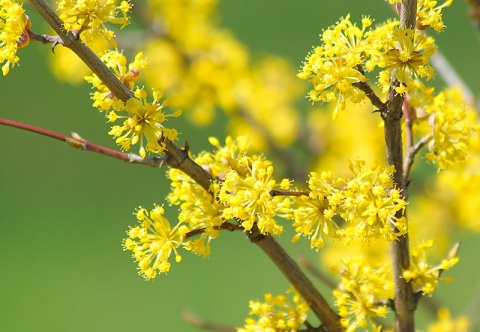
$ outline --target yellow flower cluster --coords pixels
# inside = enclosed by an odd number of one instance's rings
[[[405,210],[406,203],[398,189],[393,187],[392,178],[393,167],[383,168],[375,164],[367,168],[364,161],[350,161],[349,167],[355,176],[350,179],[336,178],[329,172],[311,173],[309,183],[310,195],[298,198],[298,205],[293,214],[294,221],[293,225],[297,233],[293,240],[298,240],[302,235],[310,238],[312,248],[320,249],[324,244],[323,235],[344,239],[348,242],[354,240],[368,241],[372,239],[385,239],[393,241],[406,232],[406,220],[404,216],[396,217],[397,212]],[[395,226],[395,232],[391,227]]]
[[[372,21],[369,17],[363,17],[361,29],[351,22],[349,14],[321,34],[322,45],[317,47],[307,57],[298,76],[301,79],[308,79],[313,84],[313,88],[308,95],[312,101],[337,102],[332,116],[336,118],[339,112],[345,108],[347,98],[357,103],[365,99],[365,95],[358,85],[367,80],[363,70],[372,71],[376,68],[382,69],[378,76],[377,84],[382,87],[383,92],[387,91],[391,84],[391,74],[395,72],[395,77],[404,84],[397,88],[397,93],[406,93],[408,85],[413,84],[413,80],[418,77],[429,79],[434,75],[433,69],[429,64],[429,59],[435,52],[435,46],[433,38],[412,30],[398,29],[399,22],[394,19],[371,29]]]
[[[333,26],[323,32],[322,37],[322,45],[315,48],[313,52],[308,55],[299,74],[297,76],[302,79],[309,79],[315,88],[309,92],[309,96],[312,101],[332,102],[337,101],[337,105],[333,113],[334,119],[339,112],[345,108],[345,101],[347,97],[352,99],[353,102],[360,102],[366,97],[360,90],[355,88],[353,84],[366,81],[366,77],[358,68],[365,60],[365,45],[364,41],[366,30],[372,23],[371,19],[367,17],[362,18],[362,27],[361,29],[350,22],[350,15],[342,19]]]
[[[338,288],[333,291],[335,299],[335,304],[339,310],[339,314],[341,318],[340,322],[347,332],[355,331],[358,327],[365,329],[369,323],[374,330],[376,327],[370,319],[374,317],[385,317],[387,310],[386,303],[387,299],[392,297],[393,293],[393,283],[390,277],[391,270],[383,266],[373,267],[368,266],[363,259],[346,257],[342,261],[340,266],[336,268],[336,273],[341,277],[341,282]]]
[[[281,212],[285,212],[290,207],[290,198],[277,196],[273,197],[270,191],[280,186],[273,177],[273,168],[272,163],[259,156],[244,156],[239,158],[238,163],[238,168],[227,171],[219,192],[217,196],[220,202],[226,205],[221,214],[226,219],[234,219],[238,220],[246,231],[250,231],[253,226],[256,222],[261,233],[279,235],[283,230],[283,226],[279,225],[275,222],[274,217]],[[282,181],[281,185],[289,185],[289,181]]]
[[[81,33],[82,40],[89,45],[98,34],[105,40],[111,42],[113,46],[116,46],[113,39],[115,33],[106,27],[104,23],[109,22],[116,24],[122,24],[121,28],[125,27],[128,23],[127,13],[131,10],[131,4],[127,1],[122,1],[117,7],[116,0],[110,0],[102,1],[96,0],[62,0],[58,2],[57,9],[60,14],[60,19],[64,20],[64,26],[67,31]],[[121,17],[117,16],[121,13]]]
[[[436,31],[442,31],[445,26],[444,25],[442,17],[442,9],[450,6],[453,2],[453,0],[447,0],[441,5],[437,6],[438,2],[437,0],[417,0],[417,28],[421,30],[427,29],[428,27],[432,27]],[[401,4],[403,0],[389,0],[389,4]]]
[[[293,296],[293,301],[291,301],[284,295],[273,296],[272,294],[265,294],[264,298],[265,302],[254,301],[250,301],[249,305],[250,309],[250,315],[257,315],[259,319],[247,318],[245,326],[236,330],[240,332],[254,331],[275,332],[291,332],[298,331],[302,324],[306,320],[309,307],[296,292]]]
[[[409,29],[398,29],[391,32],[393,37],[388,44],[386,42],[383,48],[387,51],[380,56],[379,67],[386,67],[387,69],[380,72],[378,82],[382,87],[385,93],[390,86],[392,72],[394,72],[396,77],[403,85],[395,89],[399,93],[405,93],[408,89],[408,85],[414,84],[413,80],[418,77],[430,79],[434,76],[434,70],[429,63],[429,59],[435,52],[436,48],[433,38]]]
[[[140,71],[148,67],[148,61],[143,57],[143,52],[139,52],[135,57],[134,61],[127,65],[127,59],[122,53],[117,50],[111,50],[104,53],[101,57],[101,59],[109,69],[111,69],[117,78],[127,87],[133,91],[135,87],[135,83],[139,76]],[[115,110],[121,110],[124,105],[120,102],[94,73],[90,76],[85,76],[84,79],[91,84],[97,90],[92,94],[93,106],[97,108],[101,111],[109,112],[112,108]]]
[[[438,285],[438,281],[442,272],[449,269],[457,263],[459,259],[456,255],[456,251],[451,254],[438,265],[434,266],[428,264],[426,254],[427,249],[431,248],[433,244],[433,240],[429,240],[421,243],[415,249],[411,250],[410,265],[408,269],[403,272],[403,276],[407,281],[411,281],[415,291],[421,291],[425,294],[431,295]],[[445,279],[448,281],[452,279]]]
[[[453,332],[451,331],[460,332],[464,332],[471,331],[469,319],[464,316],[461,316],[456,319],[452,319],[450,312],[447,308],[440,308],[438,311],[438,321],[429,325],[426,332]]]
[[[101,59],[125,86],[134,91],[135,98],[130,99],[125,103],[115,97],[112,93],[95,74],[85,77],[86,81],[92,84],[96,91],[92,94],[93,106],[104,112],[109,121],[113,123],[119,119],[124,119],[122,125],[114,125],[109,133],[124,150],[129,150],[131,146],[140,142],[139,154],[144,159],[147,152],[158,153],[164,151],[164,144],[158,141],[163,137],[174,141],[178,134],[176,130],[167,128],[163,125],[167,117],[177,117],[181,115],[181,111],[177,111],[171,114],[164,114],[163,109],[167,104],[159,102],[163,94],[153,89],[153,103],[147,102],[147,93],[143,88],[139,88],[135,84],[139,76],[140,71],[146,68],[148,63],[141,52],[136,55],[134,61],[127,66],[127,59],[123,54],[116,50],[104,52]]]
[[[168,170],[168,176],[171,181],[171,191],[167,197],[167,199],[171,204],[179,206],[179,213],[178,217],[179,221],[189,225],[190,230],[202,230],[199,238],[192,241],[186,241],[185,248],[195,254],[205,257],[210,254],[210,241],[220,236],[220,227],[224,221],[222,217],[222,207],[215,198],[190,178],[180,171],[175,169]],[[207,153],[203,153],[194,160],[204,166],[211,163],[211,155]],[[212,191],[218,191],[214,183],[212,185]]]
[[[28,44],[29,38],[28,33],[24,30],[30,27],[30,23],[22,7],[14,1],[10,0],[0,0],[0,64],[5,63],[2,67],[3,76],[8,74],[11,66],[13,66],[18,63],[19,59],[17,52],[18,48],[24,47]]]
[[[188,231],[188,227],[179,222],[176,226],[172,227],[167,219],[163,216],[164,212],[163,207],[156,206],[150,212],[140,206],[137,210],[136,215],[140,225],[132,228],[127,232],[128,238],[124,240],[123,244],[124,250],[129,250],[133,252],[133,256],[138,263],[139,272],[144,278],[148,280],[156,277],[157,273],[164,273],[168,272],[170,268],[169,258],[173,250],[177,262],[181,262],[181,257],[176,250],[184,244],[185,237]]]
[[[462,98],[458,90],[448,90],[438,94],[425,110],[431,115],[429,119],[433,134],[433,138],[429,145],[430,152],[426,155],[427,159],[434,162],[439,169],[444,169],[453,163],[457,163],[465,161],[468,149],[468,139],[474,132],[480,130],[480,126],[477,122],[477,115],[475,111],[463,105]]]
[[[417,28],[421,29],[425,29],[431,27],[436,31],[442,31],[445,27],[442,17],[442,12],[443,8],[450,7],[454,0],[447,0],[442,4],[437,6],[438,2],[437,0],[418,0],[417,5]]]
[[[131,146],[140,143],[139,153],[142,158],[145,158],[147,152],[156,153],[160,153],[165,149],[165,144],[159,140],[163,137],[172,140],[176,139],[178,134],[175,129],[166,128],[163,124],[167,117],[177,117],[181,115],[181,111],[177,111],[172,114],[166,114],[162,111],[164,104],[158,103],[162,96],[160,92],[154,90],[153,95],[154,99],[152,103],[146,102],[147,94],[143,89],[137,88],[134,94],[135,98],[129,99],[125,105],[124,109],[128,115],[119,115],[114,112],[109,112],[109,119],[112,123],[118,119],[124,118],[123,125],[114,125],[108,135],[116,137],[116,143],[120,145],[124,150],[129,150]],[[146,144],[144,141],[145,136]]]

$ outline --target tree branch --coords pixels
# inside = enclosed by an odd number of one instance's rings
[[[86,141],[76,133],[72,133],[71,137],[59,133],[35,126],[6,119],[0,117],[0,124],[32,132],[59,140],[67,143],[72,147],[83,150],[97,153],[117,159],[122,160],[128,163],[145,165],[157,168],[163,166],[166,158],[165,156],[159,157],[158,156],[146,158],[141,158],[140,156],[130,153],[124,153],[111,149]]]
[[[408,233],[391,243],[392,270],[393,274],[395,301],[394,299],[396,317],[395,326],[395,331],[402,332],[412,332],[415,330],[414,319],[414,314],[416,307],[416,303],[411,284],[403,278],[403,272],[410,266]],[[394,185],[401,190],[404,197],[407,197],[407,190],[404,179],[403,162],[403,154],[401,121],[402,115],[403,96],[396,92],[396,88],[400,85],[399,81],[395,78],[395,71],[392,75],[392,83],[388,92],[385,110],[381,113],[384,121],[384,131],[386,146],[387,165],[393,165],[395,169],[394,178]],[[400,29],[415,29],[417,3],[416,0],[403,0],[400,16]],[[400,210],[395,217],[400,218],[404,216]]]
[[[262,249],[289,280],[309,305],[328,331],[340,331],[339,318],[308,279],[298,266],[276,241],[270,236],[262,235],[255,226],[247,235],[251,241]],[[44,18],[51,27],[55,30],[62,40],[64,46],[69,48],[96,74],[115,96],[125,102],[133,97],[133,93],[125,87],[95,54],[95,53],[72,34],[64,31],[62,22],[45,0],[28,0],[32,5]],[[169,166],[181,170],[210,193],[210,185],[214,179],[200,166],[193,161],[188,155],[188,143],[183,150],[170,140],[165,139],[166,148],[165,153],[167,157],[164,162]]]

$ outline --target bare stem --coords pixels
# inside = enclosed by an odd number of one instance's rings
[[[224,222],[219,226],[215,226],[214,229],[223,230],[227,230],[231,232],[238,230],[244,230],[244,229],[241,225],[233,224],[228,222]],[[200,228],[202,229],[198,229],[188,232],[185,236],[185,238],[189,238],[194,236],[199,235],[205,232],[205,228]]]
[[[233,327],[227,326],[214,322],[208,321],[204,319],[195,313],[191,311],[187,310],[182,310],[180,313],[182,318],[188,323],[197,328],[211,331],[222,332],[234,332],[237,330]]]
[[[329,287],[329,288],[334,289],[337,287],[337,284],[330,278],[320,270],[313,264],[311,262],[306,256],[300,256],[298,259],[301,266],[308,271],[313,274],[314,278],[315,277],[320,281]]]
[[[340,331],[339,319],[335,312],[331,309],[325,300],[298,266],[277,242],[273,237],[260,234],[258,228],[254,227],[251,232],[247,234],[250,240],[263,250],[271,259],[297,290],[320,320],[325,328],[331,332]],[[54,11],[45,0],[29,0],[31,4],[57,33],[62,40],[64,46],[69,48],[96,74],[115,96],[125,102],[133,97],[133,93],[119,81],[115,75],[109,70],[93,51],[73,35],[64,31],[62,22]],[[165,152],[166,158],[163,162],[167,165],[181,170],[210,193],[210,185],[214,179],[199,165],[194,162],[188,155],[188,143],[183,150],[170,140],[165,139],[166,148]]]
[[[403,273],[410,266],[408,233],[391,243],[392,268],[394,283],[394,308],[396,317],[395,326],[395,331],[400,332],[413,332],[415,329],[414,318],[414,314],[416,307],[416,301],[411,284],[402,277]],[[404,181],[401,120],[402,116],[403,96],[397,93],[396,89],[400,84],[392,73],[392,83],[388,93],[384,111],[381,113],[384,121],[384,132],[385,136],[387,164],[395,167],[394,182],[395,186],[401,190],[404,197],[407,197],[407,189]],[[403,0],[400,16],[400,29],[415,29],[417,3],[416,0]],[[399,218],[403,217],[402,211],[399,211],[395,217]]]
[[[385,105],[381,100],[376,94],[371,87],[367,82],[357,82],[359,83],[354,83],[353,85],[364,92],[371,102],[377,109],[381,111],[384,109]],[[365,75],[365,73],[361,65],[359,65],[355,68],[363,75]]]
[[[407,154],[404,161],[404,171],[403,175],[405,183],[408,183],[409,179],[410,172],[414,162],[415,157],[420,150],[432,139],[432,134],[428,134],[418,141],[414,146],[408,147],[407,148]]]
[[[71,137],[43,128],[2,118],[0,118],[0,124],[28,131],[49,137],[68,143],[71,146],[82,150],[94,152],[130,163],[144,165],[158,168],[162,166],[166,158],[164,157],[159,157],[141,158],[140,156],[130,153],[124,153],[111,149],[86,141],[77,134],[73,132]]]
[[[271,196],[308,196],[309,194],[308,192],[300,191],[279,190],[271,190],[270,193]]]

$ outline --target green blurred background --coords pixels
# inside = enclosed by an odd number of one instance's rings
[[[241,326],[248,313],[248,301],[262,298],[265,292],[280,293],[288,289],[289,285],[265,256],[240,233],[226,233],[214,241],[210,258],[204,259],[186,254],[180,264],[173,263],[171,271],[152,282],[145,282],[138,274],[130,254],[122,251],[121,242],[129,225],[135,225],[134,209],[140,205],[150,209],[154,203],[162,204],[169,186],[163,170],[127,164],[91,153],[72,149],[66,145],[45,137],[2,126],[0,134],[0,331],[196,331],[180,319],[180,309],[191,309],[206,319],[232,326]],[[284,56],[299,67],[304,57],[318,41],[318,33],[349,12],[357,22],[362,14],[370,14],[379,22],[393,14],[383,0],[353,1],[230,0],[220,2],[221,22],[251,49],[253,56],[269,53]],[[19,52],[20,66],[12,69],[9,75],[0,79],[0,117],[25,122],[66,134],[75,131],[88,140],[115,149],[114,141],[107,135],[108,125],[92,106],[89,98],[90,86],[73,86],[58,82],[49,71],[47,58],[51,46],[34,43]],[[467,17],[467,9],[464,0],[458,0],[444,12],[447,31],[437,36],[438,46],[477,95],[480,90],[479,41]],[[448,275],[457,279],[453,284],[441,284],[433,299],[446,302],[455,314],[463,313],[469,305],[480,278],[478,235],[459,234],[463,241],[460,262]],[[176,121],[174,126],[185,134],[179,140],[189,139],[192,150],[198,152],[208,147],[206,138],[211,135],[224,136],[225,132],[220,121],[211,127],[199,129]],[[284,235],[280,240],[294,257],[304,253],[314,262],[318,262],[318,254],[308,249],[307,241],[300,241],[294,245],[289,243],[290,235]],[[46,28],[28,5],[24,5],[33,22],[35,33],[47,33]],[[429,317],[420,311],[419,328]]]

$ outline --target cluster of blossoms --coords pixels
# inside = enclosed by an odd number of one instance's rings
[[[334,119],[343,108],[344,110],[347,97],[354,102],[365,100],[366,96],[359,84],[366,82],[365,70],[371,72],[377,68],[381,70],[378,76],[378,83],[385,93],[391,85],[391,74],[395,71],[395,77],[403,84],[397,88],[397,93],[405,93],[408,86],[417,77],[432,78],[434,74],[433,68],[429,64],[429,57],[433,55],[435,51],[434,39],[410,29],[398,29],[399,21],[392,20],[371,29],[372,21],[369,17],[362,18],[362,29],[351,22],[349,15],[321,34],[322,45],[315,48],[307,57],[300,72],[297,76],[302,79],[309,79],[314,86],[309,95],[311,101],[336,102],[336,107],[333,113]]]
[[[144,57],[142,52],[139,52],[135,57],[134,61],[127,65],[127,59],[122,53],[117,50],[111,50],[103,53],[100,58],[105,64],[115,75],[119,80],[123,84],[131,90],[135,89],[135,83],[139,77],[140,71],[147,68],[148,62]],[[84,79],[92,85],[97,90],[92,94],[93,106],[101,111],[108,112],[112,110],[118,110],[123,108],[122,101],[115,98],[115,97],[105,84],[100,80],[96,74],[92,74],[91,76],[85,76]]]
[[[161,138],[175,140],[178,134],[175,129],[165,128],[164,123],[167,117],[177,117],[181,115],[181,110],[168,114],[164,112],[165,103],[160,103],[163,94],[157,90],[153,90],[153,102],[147,102],[147,92],[142,88],[135,86],[140,70],[144,69],[149,65],[141,52],[136,55],[134,61],[127,66],[127,61],[125,56],[116,50],[111,50],[103,54],[101,59],[114,73],[125,86],[134,91],[135,98],[131,98],[125,103],[115,97],[112,93],[95,74],[85,77],[86,81],[92,84],[96,91],[92,94],[93,106],[104,112],[111,123],[123,118],[123,125],[114,125],[109,133],[124,150],[129,150],[131,146],[140,143],[139,155],[144,158],[147,152],[160,153],[164,150],[164,143],[160,142]]]
[[[310,192],[308,196],[300,197],[297,202],[298,206],[293,215],[294,221],[293,225],[297,233],[293,240],[297,240],[301,236],[307,236],[311,241],[311,247],[318,249],[324,246],[323,234],[335,238],[341,238],[347,241],[358,240],[368,241],[381,238],[392,241],[406,233],[406,220],[404,216],[397,217],[397,212],[401,212],[405,209],[406,203],[399,190],[393,187],[392,175],[393,167],[383,168],[375,164],[366,167],[365,162],[358,160],[349,162],[349,167],[355,176],[350,179],[336,178],[329,172],[323,172],[319,175],[315,173],[310,173],[309,186]],[[392,232],[392,225],[397,230]],[[343,221],[344,225],[340,225]]]
[[[173,227],[163,216],[163,208],[156,207],[151,213],[150,219],[147,219],[145,209],[140,208],[137,217],[141,224],[128,232],[129,238],[124,241],[124,248],[133,251],[135,260],[139,262],[140,274],[149,279],[155,277],[157,272],[167,272],[170,267],[168,260],[172,250],[176,253],[177,261],[180,261],[176,248],[181,247],[193,253],[204,257],[210,255],[210,241],[218,237],[221,229],[233,230],[240,227],[246,231],[250,231],[256,220],[262,234],[279,234],[284,228],[275,222],[274,217],[289,207],[290,198],[274,197],[269,192],[277,187],[286,188],[291,184],[286,179],[277,185],[272,175],[273,169],[270,162],[259,156],[247,156],[248,144],[246,137],[239,137],[236,141],[228,136],[225,146],[221,146],[216,137],[209,140],[218,151],[211,153],[205,152],[193,159],[217,180],[211,184],[209,193],[189,177],[176,169],[170,169],[168,175],[171,181],[171,191],[167,198],[170,204],[179,206],[180,210],[177,226]],[[152,246],[155,248],[169,246],[170,250],[155,251],[155,260],[149,250]],[[160,220],[151,227],[152,222],[144,222],[155,218]],[[199,235],[197,239],[191,241],[190,237]],[[230,219],[235,219],[235,224],[228,223]],[[148,259],[144,257],[146,250],[149,254]],[[140,234],[142,241],[138,241]],[[162,213],[157,213],[161,209]]]
[[[272,197],[271,191],[279,186],[283,189],[288,189],[290,184],[288,180],[282,181],[279,185],[273,177],[273,167],[270,161],[265,160],[263,157],[249,156],[242,156],[238,161],[239,168],[235,170],[233,169],[226,172],[223,183],[217,197],[226,206],[223,212],[224,219],[232,219],[241,220],[242,225],[246,231],[250,231],[256,222],[259,229],[262,234],[269,234],[278,235],[283,232],[283,227],[277,224],[274,219],[274,216],[283,211],[284,213],[290,206],[290,198]]]
[[[426,332],[449,332],[453,331],[458,332],[464,332],[471,331],[470,321],[464,316],[459,317],[456,319],[452,319],[450,312],[447,308],[440,308],[438,311],[438,321],[429,325]]]
[[[125,27],[128,23],[128,18],[127,14],[131,8],[131,4],[127,1],[122,1],[117,7],[116,0],[110,0],[103,1],[95,0],[84,0],[80,1],[68,0],[62,0],[58,2],[57,9],[60,14],[60,19],[63,20],[65,29],[70,32],[81,33],[81,37],[84,42],[88,44],[92,43],[94,39],[98,36],[107,41],[111,42],[112,46],[116,46],[114,40],[114,32],[106,27],[104,23],[109,22],[115,24],[122,24],[121,28]]]
[[[138,263],[139,271],[147,280],[153,278],[157,275],[157,271],[161,273],[169,271],[171,264],[167,261],[173,250],[177,262],[181,262],[181,258],[176,249],[182,245],[188,231],[188,227],[179,222],[175,227],[171,227],[169,221],[163,216],[164,212],[163,207],[156,206],[149,212],[140,206],[137,210],[136,216],[141,226],[132,227],[127,233],[129,237],[125,239],[123,245],[125,249],[133,252],[133,256]]]
[[[301,299],[299,295],[295,293],[291,302],[285,295],[274,296],[271,294],[265,294],[264,298],[265,302],[254,301],[250,301],[249,306],[251,310],[249,314],[258,316],[258,319],[248,318],[247,317],[245,327],[236,330],[240,332],[255,331],[275,332],[273,331],[298,331],[302,324],[306,319],[309,308],[307,304]]]
[[[108,115],[111,122],[115,121],[118,118],[125,118],[122,125],[114,125],[109,133],[116,138],[116,143],[120,145],[125,150],[129,150],[131,146],[140,142],[140,146],[139,153],[142,158],[145,158],[147,152],[156,153],[161,153],[165,147],[165,143],[161,142],[161,138],[165,138],[171,140],[176,140],[178,134],[176,130],[172,128],[166,128],[163,124],[167,117],[177,117],[181,115],[181,111],[177,111],[172,114],[165,114],[162,110],[165,105],[158,102],[163,95],[158,91],[154,90],[153,95],[154,99],[152,103],[146,102],[147,94],[145,90],[138,88],[134,93],[135,98],[128,99],[124,109],[128,114],[123,116],[113,112]],[[146,144],[144,141],[145,136]]]
[[[461,96],[453,90],[448,90],[438,94],[426,109],[427,113],[430,115],[429,120],[432,130],[432,139],[429,145],[430,152],[426,154],[427,159],[434,162],[439,169],[443,169],[452,164],[465,161],[469,147],[467,142],[474,132],[480,130],[480,126],[477,122],[477,113],[473,110],[463,104]]]
[[[411,281],[414,288],[417,291],[421,290],[425,294],[431,295],[438,285],[438,281],[442,272],[448,270],[456,264],[459,259],[457,256],[458,246],[455,245],[448,257],[442,261],[440,265],[434,266],[428,264],[426,254],[426,250],[433,246],[433,240],[429,240],[421,243],[416,248],[411,251],[410,265],[408,269],[403,272],[403,276],[407,281]],[[446,279],[448,282],[450,279]]]
[[[451,6],[454,0],[447,0],[442,4],[438,6],[438,1],[434,0],[417,0],[417,20],[416,24],[418,29],[423,30],[429,27],[433,28],[436,31],[442,31],[445,27],[442,17],[442,10],[447,7]],[[397,3],[401,4],[402,0],[389,0],[390,4],[394,4]]]
[[[371,267],[361,258],[353,258],[347,257],[341,260],[341,266],[335,268],[337,273],[341,277],[341,282],[338,288],[334,290],[335,304],[339,309],[339,314],[341,318],[341,325],[349,332],[355,331],[358,328],[365,328],[369,323],[374,327],[376,326],[370,319],[376,317],[385,317],[387,310],[385,301],[393,296],[393,282],[390,276],[391,272],[389,268],[384,265],[375,267]]]
[[[17,50],[28,45],[30,39],[27,30],[31,24],[22,7],[12,0],[0,0],[0,64],[4,63],[2,67],[2,72],[4,76],[8,74],[11,66],[17,65],[19,59],[17,55]]]

